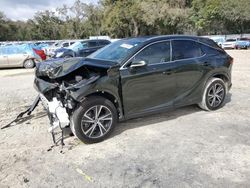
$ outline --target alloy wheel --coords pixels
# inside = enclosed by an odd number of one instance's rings
[[[105,135],[110,130],[112,123],[113,120],[111,111],[105,106],[101,105],[97,105],[88,109],[84,114],[81,121],[81,128],[83,132],[87,137],[92,138],[99,138]]]
[[[208,91],[208,103],[211,107],[215,108],[219,106],[223,101],[225,94],[225,90],[222,84],[218,83],[216,83],[212,85]]]

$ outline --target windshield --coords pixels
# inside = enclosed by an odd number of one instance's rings
[[[138,48],[139,44],[143,42],[144,40],[140,38],[135,38],[137,39],[129,39],[121,40],[114,42],[99,50],[87,57],[89,58],[105,60],[114,61],[119,63],[127,57],[131,52],[137,48]]]

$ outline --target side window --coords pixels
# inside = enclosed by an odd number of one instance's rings
[[[142,60],[144,61],[148,64],[154,64],[158,63],[169,62],[170,60],[170,43],[169,41],[167,42],[161,42],[154,44],[151,45],[147,47],[134,57],[134,61],[138,61]]]
[[[86,42],[81,42],[82,44],[83,49],[87,48],[88,47],[88,43]]]
[[[202,50],[201,52],[200,44],[194,41],[188,40],[173,40],[172,42],[173,60],[178,60],[192,58],[199,57],[203,55]]]
[[[88,47],[91,47],[89,48],[94,47],[98,46],[98,43],[96,41],[92,41],[88,42]]]
[[[70,45],[74,44],[76,42],[70,42]]]
[[[63,46],[64,47],[68,47],[69,45],[69,43],[63,43],[62,47]]]
[[[99,41],[99,45],[102,46],[104,46],[110,44],[110,42],[108,41]]]
[[[24,54],[24,50],[18,49],[20,48],[12,47],[6,47],[8,48],[3,48],[2,53],[2,54],[7,55],[11,55],[16,54],[14,55],[19,54]]]

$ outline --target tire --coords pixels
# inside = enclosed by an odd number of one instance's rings
[[[30,59],[26,60],[25,59],[24,65],[23,63],[24,68],[29,69],[33,68],[35,65],[35,64],[34,60]]]
[[[212,78],[208,80],[204,89],[201,103],[198,104],[200,108],[201,108],[207,111],[212,111],[216,110],[220,108],[224,105],[225,99],[227,92],[227,88],[224,81],[222,79],[218,78]]]
[[[105,139],[111,134],[115,127],[117,123],[118,119],[117,111],[113,103],[107,99],[102,97],[97,96],[93,96],[86,99],[73,113],[71,120],[70,126],[72,131],[75,136],[83,142],[86,143],[95,143],[103,141]],[[95,115],[96,111],[99,116],[97,115],[98,119]]]

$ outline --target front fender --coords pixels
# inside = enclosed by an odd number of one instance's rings
[[[115,98],[119,104],[121,104],[119,90],[119,77],[114,76],[114,77],[105,76],[100,78],[94,82],[84,86],[76,90],[71,90],[70,92],[70,96],[75,100],[79,102],[83,101],[84,100],[86,96],[97,93],[105,93],[105,92],[115,97]]]

